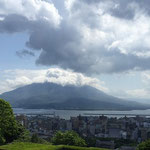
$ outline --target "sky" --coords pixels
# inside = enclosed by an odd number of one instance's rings
[[[22,86],[36,82],[52,82],[63,85],[71,84],[77,86],[88,85],[92,86],[109,94],[118,97],[126,99],[133,99],[142,102],[150,102],[150,6],[150,0],[64,0],[0,0],[0,81],[1,85],[0,90],[0,94]]]

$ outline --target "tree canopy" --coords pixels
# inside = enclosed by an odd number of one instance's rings
[[[0,128],[0,145],[5,143],[5,140],[3,134],[2,136],[2,132]]]
[[[85,140],[80,137],[76,132],[72,131],[68,131],[64,132],[59,131],[57,132],[56,133],[52,139],[52,143],[56,145],[65,145],[80,146],[86,146]]]
[[[0,99],[0,144],[12,142],[14,140],[18,139],[21,134],[22,133],[24,132],[24,128],[20,126],[18,122],[16,120],[14,116],[13,111],[9,103],[2,99]]]
[[[141,143],[138,145],[137,150],[150,150],[150,139],[146,141]]]

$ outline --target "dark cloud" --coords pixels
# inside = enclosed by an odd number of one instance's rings
[[[36,55],[32,52],[28,50],[24,50],[26,49],[20,51],[16,51],[16,55],[22,58],[22,57],[27,56],[34,56]]]
[[[143,12],[148,14],[149,16],[150,14],[150,1],[148,0],[113,0],[113,1],[116,6],[117,3],[118,7],[111,9],[110,8],[110,13],[116,17],[122,18],[125,19],[133,19],[136,13],[135,10],[138,9],[140,9],[137,11],[143,11]],[[138,8],[136,8],[136,6],[137,4]]]
[[[150,7],[149,7],[150,5],[150,1],[148,0],[138,0],[140,1],[133,0],[140,5],[138,6],[145,11],[149,16],[150,14]]]
[[[135,14],[135,9],[131,7],[131,3],[134,1],[130,0],[114,0],[114,5],[115,3],[116,7],[114,7],[109,10],[110,14],[116,17],[123,19],[129,19],[129,20],[134,18]]]
[[[49,28],[49,24],[45,24],[41,27],[45,26],[46,27],[41,29],[43,30],[36,30],[33,32],[32,33],[29,40],[26,44],[29,47],[33,49],[42,50],[42,51],[36,63],[39,64],[47,65],[48,66],[52,65],[56,65],[66,68],[64,67],[69,67],[68,64],[71,66],[75,66],[75,62],[78,63],[77,60],[80,59],[81,54],[80,47],[81,43],[80,42],[81,38],[82,38],[79,31],[72,25],[65,22],[62,22],[61,27],[59,28],[53,29]]]
[[[48,66],[59,66],[66,69],[67,68],[73,69],[75,71],[90,74],[97,73],[95,74],[102,73],[107,73],[122,72],[132,70],[145,70],[150,69],[150,58],[146,58],[137,56],[132,54],[125,54],[121,53],[119,49],[115,49],[111,51],[108,51],[104,46],[100,46],[96,47],[97,46],[89,45],[83,52],[82,49],[84,48],[82,44],[82,37],[79,30],[76,29],[74,25],[69,24],[69,26],[66,22],[62,22],[61,28],[55,29],[48,28],[46,24],[42,25],[45,27],[41,30],[36,30],[32,33],[28,42],[27,41],[27,46],[33,49],[38,50],[42,50],[42,51],[39,57],[35,63],[40,64]]]
[[[56,65],[66,69],[67,68],[73,69],[75,71],[90,74],[95,73],[99,74],[104,72],[107,73],[122,72],[132,70],[145,70],[150,69],[150,57],[146,58],[137,56],[132,54],[125,54],[121,53],[119,49],[115,49],[111,51],[109,51],[104,47],[102,46],[94,47],[90,45],[86,48],[86,51],[82,51],[83,47],[82,42],[81,44],[82,37],[79,31],[74,28],[74,26],[71,26],[64,23],[61,27],[61,28],[53,30],[49,28],[44,28],[41,33],[41,30],[36,31],[31,34],[30,39],[27,43],[27,44],[30,48],[39,50],[42,49],[42,51],[39,57],[35,63],[40,64],[48,66],[54,66]]]
[[[117,17],[121,19],[134,19],[134,18],[136,14],[135,10],[136,8],[135,4],[136,5],[139,7],[140,11],[144,11],[143,12],[148,14],[149,16],[150,14],[150,1],[148,0],[94,0],[90,1],[92,0],[88,0],[82,1],[83,0],[78,0],[80,3],[74,3],[76,4],[74,5],[72,10],[77,11],[77,9],[80,9],[80,4],[81,3],[84,3],[91,5],[97,5],[98,7],[98,4],[104,3],[108,5],[109,6],[107,10],[104,11],[104,13],[108,13],[112,15],[113,16]]]
[[[141,57],[131,54],[125,54],[121,53],[118,51],[114,50],[113,52],[107,53],[106,53],[104,57],[105,57],[105,61],[107,62],[111,62],[111,68],[109,70],[110,73],[117,72],[123,72],[133,70],[145,70],[150,69],[150,58]]]
[[[3,33],[5,32],[10,33],[20,32],[25,31],[30,28],[31,28],[31,22],[29,22],[27,18],[21,15],[13,14],[12,15],[8,15],[4,17],[4,20],[0,21],[0,32]]]
[[[93,1],[89,0],[84,1],[80,0],[79,0],[73,5],[72,10],[73,12],[77,12],[78,9],[82,9],[82,5],[91,5],[95,7],[95,9],[99,9],[99,6],[101,5],[100,9],[103,9],[103,10],[103,14],[104,13],[108,13],[112,15],[113,16],[117,17],[121,19],[133,19],[135,15],[135,10],[132,6],[131,8],[131,5],[134,1],[136,4],[136,0],[91,0]],[[87,11],[86,12],[87,16],[89,13],[87,13],[87,12],[91,10],[85,10],[84,9],[83,13],[84,14],[84,11]],[[104,9],[103,8],[103,6],[106,6],[106,9]],[[91,16],[91,12],[89,17]],[[138,5],[140,4],[138,3],[137,3]],[[88,19],[87,17],[86,20]],[[84,17],[83,19],[85,19]]]

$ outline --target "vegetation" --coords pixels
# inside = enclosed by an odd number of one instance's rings
[[[3,135],[1,129],[0,130],[0,145],[4,144],[5,142],[4,136]]]
[[[66,146],[62,145],[56,146],[48,144],[44,144],[30,143],[16,142],[14,143],[2,146],[0,146],[0,150],[105,150],[107,149],[95,148],[90,148],[82,147],[70,146]]]
[[[137,150],[150,150],[150,139],[146,141],[141,143],[138,145]]]
[[[135,148],[138,144],[138,142],[134,140],[124,139],[110,138],[106,138],[92,137],[89,137],[85,138],[87,145],[91,147],[95,147],[96,143],[97,140],[102,141],[114,141],[115,144],[115,148],[118,148],[122,146],[135,146]]]
[[[37,134],[33,134],[30,141],[33,143],[45,144],[49,143],[48,142],[41,138],[39,138]]]
[[[79,136],[76,132],[72,131],[68,131],[64,132],[59,131],[57,132],[56,133],[52,139],[52,143],[56,145],[65,145],[80,146],[86,146],[85,140],[80,137]]]
[[[27,133],[23,126],[20,125],[16,120],[14,116],[13,111],[9,103],[5,101],[2,99],[0,99],[0,145],[4,144],[5,143],[9,143],[20,138],[26,139],[25,138],[27,137]]]

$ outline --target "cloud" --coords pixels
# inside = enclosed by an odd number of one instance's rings
[[[103,13],[110,13],[112,16],[117,17],[120,19],[128,19],[126,20],[134,19],[135,15],[136,16],[137,11],[145,13],[148,15],[150,15],[150,11],[149,7],[150,3],[148,0],[136,1],[138,0],[106,0],[108,1],[102,0],[82,1],[78,0],[79,3],[77,3],[73,0],[66,0],[67,6],[70,6],[69,9],[73,9],[75,10],[79,8],[80,8],[80,3],[92,5],[95,5],[97,8],[97,5],[100,5],[106,8],[103,11]]]
[[[49,68],[51,69],[39,70],[4,70],[3,73],[3,78],[4,78],[1,82],[0,93],[1,93],[15,89],[22,86],[34,83],[40,83],[49,82],[59,84],[63,86],[68,85],[82,86],[87,85],[91,86],[103,91],[107,91],[109,90],[105,87],[105,83],[95,78],[89,77],[86,76],[80,73],[77,73],[70,70],[65,70],[58,68]]]
[[[17,51],[16,50],[16,55],[17,55],[21,58],[25,56],[35,56],[35,54],[31,51],[27,50],[23,49],[25,50]]]
[[[145,71],[147,72],[143,72],[142,75],[142,82],[148,87],[150,87],[150,71]]]
[[[150,92],[144,89],[135,89],[133,90],[128,90],[125,92],[129,95],[127,96],[130,96],[130,98],[139,98],[137,99],[144,98],[148,98],[148,96],[150,93]]]
[[[57,10],[54,6],[53,3],[51,3],[41,0],[16,0],[15,2],[12,0],[2,0],[4,1],[0,1],[0,14],[6,16],[12,15],[12,14],[24,16],[26,18],[31,21],[40,20],[46,20],[55,25],[57,25],[59,24],[61,19],[60,15],[59,15]]]
[[[58,66],[65,69],[69,69],[86,74],[115,73],[133,70],[150,70],[150,52],[149,54],[150,46],[150,20],[148,4],[150,3],[145,0],[141,1],[132,0],[98,0],[89,1],[75,0],[65,0],[64,2],[63,9],[55,2],[59,7],[55,8],[55,5],[51,2],[39,0],[18,0],[14,2],[11,0],[0,1],[0,16],[4,19],[0,19],[0,32],[3,33],[28,32],[29,36],[26,46],[35,52],[40,50],[40,56],[36,59],[36,64],[41,64],[47,66]]]
[[[0,21],[0,32],[3,33],[9,33],[22,32],[27,30],[31,25],[30,23],[29,25],[28,19],[25,17],[20,15],[14,14],[10,14],[12,15],[5,16],[5,17],[4,19]]]
[[[140,73],[141,83],[142,86],[138,88],[128,90],[120,92],[125,95],[124,96],[124,97],[133,99],[137,100],[140,99],[138,100],[143,100],[143,102],[148,103],[150,103],[149,98],[150,100],[150,71],[145,71]],[[144,101],[145,100],[147,101]]]

